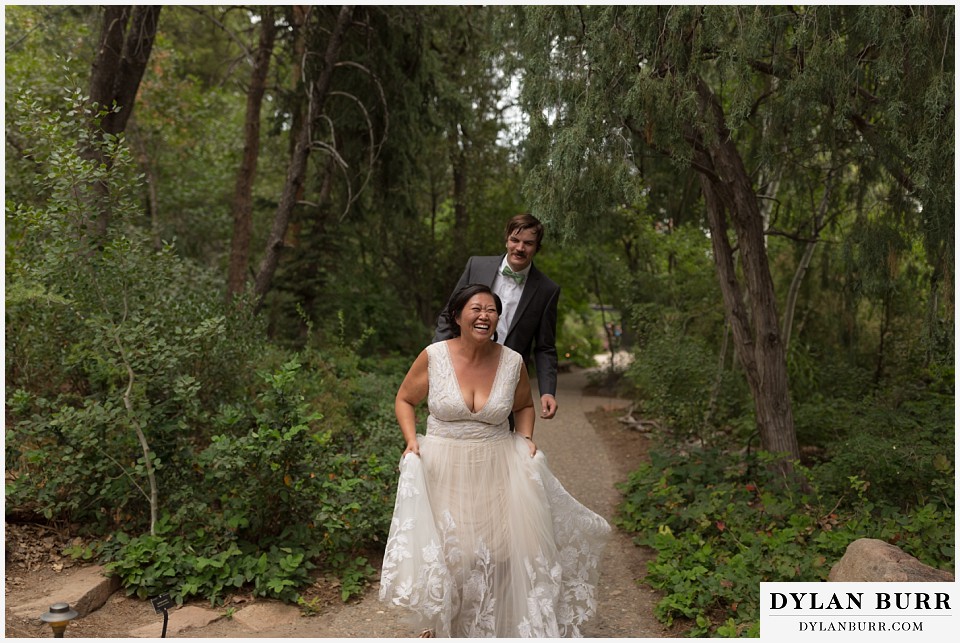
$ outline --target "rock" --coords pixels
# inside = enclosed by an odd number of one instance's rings
[[[277,602],[270,601],[251,605],[235,612],[232,617],[234,621],[255,632],[268,631],[300,618],[301,614],[298,607]]]
[[[184,606],[168,612],[168,618],[166,636],[173,637],[187,630],[202,628],[220,619],[223,615],[215,610],[194,606]],[[163,632],[163,618],[160,614],[156,624],[144,626],[131,631],[130,636],[136,638],[159,638]]]
[[[849,544],[843,557],[832,567],[827,581],[836,582],[954,582],[954,574],[925,565],[915,558],[893,545],[877,539],[861,538]]]
[[[62,602],[69,604],[72,609],[76,610],[81,618],[102,607],[107,600],[121,585],[118,577],[107,578],[102,575],[102,566],[91,566],[79,570],[64,578],[59,586],[46,597],[10,607],[13,613],[19,616],[39,618],[51,605]]]

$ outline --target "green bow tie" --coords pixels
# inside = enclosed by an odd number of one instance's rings
[[[524,274],[513,271],[509,266],[505,266],[502,271],[501,274],[514,280],[518,285],[522,285],[526,277]]]

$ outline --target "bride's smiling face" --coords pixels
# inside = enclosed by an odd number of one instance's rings
[[[461,330],[461,336],[471,335],[479,339],[491,339],[497,327],[498,317],[496,305],[492,295],[485,293],[478,293],[467,302],[456,321],[459,325]]]

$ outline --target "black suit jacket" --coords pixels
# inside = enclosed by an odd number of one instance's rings
[[[504,345],[518,352],[529,367],[531,355],[536,368],[540,394],[556,395],[557,371],[556,329],[558,300],[561,288],[532,265],[505,341]],[[504,255],[496,256],[474,256],[470,258],[453,292],[468,284],[479,283],[492,287]],[[438,319],[433,342],[452,338],[453,334],[442,313]]]

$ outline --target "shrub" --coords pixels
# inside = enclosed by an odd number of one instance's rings
[[[122,577],[128,592],[147,597],[166,590],[179,602],[197,595],[217,603],[230,591],[252,583],[254,593],[293,602],[299,598],[299,590],[310,582],[310,570],[318,567],[341,575],[344,600],[360,591],[374,570],[367,563],[366,550],[384,543],[393,506],[397,463],[401,452],[394,424],[381,417],[368,417],[350,440],[345,432],[336,435],[325,429],[322,415],[311,411],[298,389],[303,366],[294,358],[274,372],[260,374],[266,385],[250,414],[240,405],[222,408],[218,421],[224,431],[197,455],[192,478],[180,489],[181,506],[169,514],[162,533],[135,537],[124,535],[114,544],[103,547],[111,570]],[[392,449],[382,446],[392,437]]]
[[[888,392],[874,394],[856,402],[818,397],[808,402],[797,404],[795,418],[800,443],[821,446],[823,453],[814,470],[823,493],[852,500],[845,493],[849,488],[849,477],[855,475],[866,483],[864,495],[875,502],[907,509],[927,503],[933,497],[943,504],[953,505],[954,420],[952,395],[931,392],[906,400],[898,400]]]
[[[845,490],[858,500],[845,510],[839,510],[838,498],[816,491],[818,480],[813,473],[797,466],[815,492],[806,493],[797,486],[787,486],[767,465],[772,461],[764,454],[748,458],[711,449],[684,455],[662,451],[651,452],[651,462],[638,468],[621,487],[624,494],[616,524],[634,535],[637,543],[655,548],[657,557],[648,567],[647,584],[666,593],[655,609],[656,617],[669,624],[677,617],[691,620],[690,636],[759,636],[759,582],[824,581],[832,565],[838,561],[851,541],[865,536],[891,541],[929,565],[952,569],[954,564],[953,506],[931,502],[904,513],[890,505],[874,504],[864,497],[865,484],[853,476]]]
[[[340,574],[344,600],[357,593],[373,571],[365,555],[386,539],[402,443],[393,421],[392,399],[403,373],[392,368],[381,375],[362,371],[356,349],[363,337],[348,342],[342,330],[339,345],[323,351],[311,346],[299,354],[260,342],[264,330],[242,302],[226,307],[220,283],[211,273],[180,258],[171,246],[156,252],[135,224],[137,181],[121,139],[107,139],[104,152],[114,161],[112,171],[81,159],[74,146],[89,132],[80,91],[66,109],[55,112],[21,106],[39,168],[34,203],[8,206],[8,224],[17,230],[17,245],[8,249],[6,493],[7,512],[41,513],[50,520],[76,522],[100,540],[70,552],[88,559],[98,555],[132,592],[145,597],[168,591],[179,601],[199,596],[218,603],[232,590],[249,585],[256,594],[294,601],[316,568]],[[111,195],[112,217],[106,236],[92,237],[85,225],[94,214],[82,196],[99,181]]]
[[[644,411],[665,421],[675,442],[682,442],[693,438],[704,441],[716,434],[716,429],[730,422],[745,410],[746,392],[742,378],[727,370],[720,372],[718,377],[717,358],[703,340],[668,329],[661,331],[650,331],[643,345],[635,350],[634,359],[626,374],[637,390],[636,396],[642,399]]]
[[[181,466],[190,466],[193,442],[209,435],[214,399],[234,397],[245,385],[256,325],[250,315],[225,311],[212,273],[180,259],[170,245],[156,252],[132,221],[137,213],[136,194],[139,184],[129,154],[118,138],[99,143],[112,164],[111,170],[81,157],[76,141],[87,142],[89,129],[82,94],[76,91],[63,111],[44,110],[27,98],[18,113],[29,114],[19,124],[37,142],[30,155],[37,164],[35,202],[8,205],[8,224],[19,232],[19,241],[8,256],[6,387],[12,405],[4,457],[11,481],[7,489],[8,505],[104,530],[120,524],[138,529],[151,523],[161,493],[178,479]],[[103,184],[109,195],[110,225],[105,236],[93,233],[90,222],[99,216],[91,185]]]

